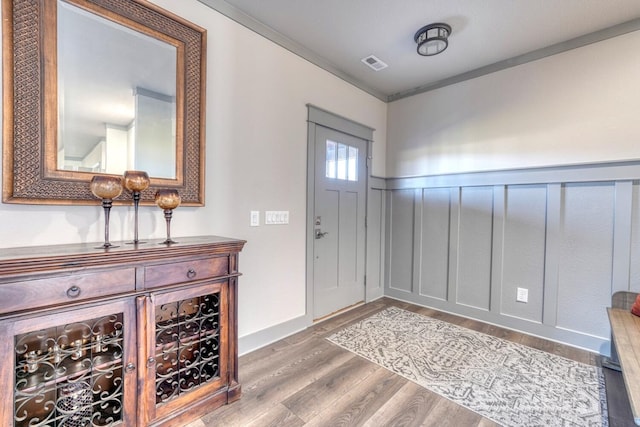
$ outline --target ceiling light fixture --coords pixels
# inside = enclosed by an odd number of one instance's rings
[[[423,27],[415,33],[414,39],[417,44],[417,53],[423,56],[431,56],[436,55],[444,51],[448,45],[448,38],[451,33],[451,28],[449,25],[442,23],[434,23]]]

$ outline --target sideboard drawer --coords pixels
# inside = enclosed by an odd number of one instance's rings
[[[135,287],[135,267],[110,271],[105,271],[94,273],[83,273],[10,283],[0,285],[0,313],[12,312],[26,309],[66,303],[134,291]]]
[[[229,274],[229,260],[228,256],[222,256],[205,259],[150,266],[145,268],[145,288],[152,288],[200,280],[222,276]]]

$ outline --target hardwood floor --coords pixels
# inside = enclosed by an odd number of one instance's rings
[[[395,306],[566,357],[581,362],[597,365],[601,362],[596,354],[498,327],[386,298],[382,298],[319,323],[306,330],[241,357],[239,369],[243,395],[239,401],[221,408],[192,423],[187,427],[240,426],[244,427],[285,426],[371,426],[453,426],[457,427],[498,425],[407,380],[328,342],[324,338],[333,332],[389,306]],[[620,373],[605,369],[609,404],[610,426],[615,427],[634,425]]]

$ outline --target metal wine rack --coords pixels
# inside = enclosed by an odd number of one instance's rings
[[[14,420],[15,426],[49,426],[54,427],[107,426],[121,420],[123,397],[123,314],[115,314],[108,316],[49,328],[15,336],[15,361]]]
[[[216,293],[156,306],[156,339],[155,354],[156,376],[156,404],[160,405],[208,382],[220,377],[220,295]]]

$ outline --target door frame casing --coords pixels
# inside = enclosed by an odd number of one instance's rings
[[[370,127],[320,108],[311,104],[307,104],[308,112],[307,165],[307,192],[306,257],[306,303],[305,318],[310,325],[313,321],[314,285],[314,234],[315,190],[315,164],[316,160],[315,139],[316,129],[318,125],[351,135],[366,141],[367,150],[366,157],[367,167],[365,189],[365,219],[367,214],[371,156],[374,129]],[[367,233],[365,233],[365,273],[366,271],[366,237]],[[363,297],[366,302],[367,294],[365,281],[365,291]]]

